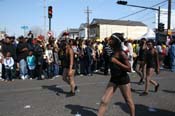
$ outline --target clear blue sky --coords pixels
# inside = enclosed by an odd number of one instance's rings
[[[142,9],[132,7],[117,5],[116,2],[118,0],[46,0],[46,6],[52,5],[53,7],[52,29],[55,33],[57,35],[62,31],[68,28],[79,28],[80,24],[86,22],[86,15],[84,12],[88,5],[91,11],[92,9],[92,13],[90,15],[90,20],[91,22],[93,18],[114,19],[118,19],[125,16]],[[18,36],[23,34],[23,29],[22,31],[21,26],[25,25],[29,27],[29,29],[33,28],[34,27],[40,27],[42,30],[44,27],[44,7],[43,9],[44,4],[44,0],[0,0],[0,30],[2,30],[6,29],[9,34]],[[155,17],[155,11],[147,10],[143,12],[133,16],[122,19],[123,20],[133,20],[142,21],[150,27],[153,28],[155,24],[154,25]],[[146,6],[150,7],[160,2],[165,1],[163,0],[127,0],[128,4],[132,4]],[[160,5],[163,8],[167,8],[167,2]],[[172,8],[175,8],[175,0],[171,0],[173,1]],[[48,29],[48,17],[47,19],[47,31]],[[47,7],[46,9],[46,16],[47,14]],[[159,6],[155,7],[156,8]]]

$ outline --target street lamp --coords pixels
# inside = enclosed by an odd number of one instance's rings
[[[116,2],[118,3],[116,4],[127,5],[127,1],[124,1],[120,0]]]
[[[160,6],[158,9],[150,7],[140,6],[136,5],[132,5],[128,4],[128,2],[127,1],[120,0],[116,2],[116,3],[120,5],[124,5],[134,7],[142,8],[154,10],[158,11],[158,26],[160,22]]]

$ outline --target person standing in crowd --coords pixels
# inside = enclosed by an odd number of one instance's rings
[[[162,42],[158,41],[157,44],[157,46],[156,46],[159,58],[159,63],[160,69],[163,69],[163,59],[164,59],[162,46]]]
[[[28,38],[33,39],[34,37],[34,36],[31,30],[30,30],[28,34],[27,35]]]
[[[152,40],[148,40],[147,42],[148,50],[147,50],[145,55],[144,64],[146,64],[146,79],[145,88],[144,92],[139,95],[144,96],[148,95],[149,87],[150,83],[154,85],[155,87],[155,92],[157,92],[159,87],[159,83],[158,83],[155,81],[151,79],[154,73],[154,70],[158,75],[159,71],[159,60],[157,51],[154,47],[154,42]]]
[[[75,69],[75,75],[78,75],[80,73],[79,68],[79,52],[80,50],[79,49],[76,41],[72,39],[71,40],[70,38],[69,43],[73,50],[74,54],[74,63],[76,68]]]
[[[4,81],[3,76],[3,61],[4,57],[2,53],[2,48],[1,50],[2,44],[1,46],[2,43],[0,41],[0,80],[3,81]]]
[[[127,72],[131,72],[131,67],[128,58],[122,49],[122,43],[123,39],[124,39],[122,34],[120,33],[116,33],[112,34],[109,40],[109,44],[114,52],[112,57],[110,59],[111,65],[110,63],[111,71],[111,78],[109,82],[105,91],[105,93],[102,98],[98,112],[98,116],[104,116],[107,106],[111,99],[114,94],[115,90],[116,92],[117,87],[119,87],[125,100],[128,105],[130,110],[130,114],[131,116],[135,116],[135,108],[131,93],[130,82],[129,76],[128,76]]]
[[[46,59],[48,66],[47,65],[47,70],[48,78],[52,79],[51,78],[53,77],[54,73],[54,67],[53,63],[54,63],[53,53],[53,49],[51,45],[52,44],[47,44],[47,46],[45,52]]]
[[[20,38],[19,36],[19,44],[17,46],[17,53],[19,65],[20,75],[21,79],[25,80],[26,79],[28,78],[28,73],[26,59],[28,55],[28,49],[29,51],[28,46],[28,45],[26,41],[26,37],[25,39],[22,35]]]
[[[58,46],[54,46],[53,51],[54,67],[54,77],[59,77],[59,57],[58,52],[59,54],[59,50]]]
[[[85,41],[81,41],[79,44],[80,51],[79,55],[80,61],[80,76],[86,75],[85,74],[85,56],[84,51],[86,47]]]
[[[97,53],[96,55],[98,59],[97,60],[97,71],[103,68],[101,67],[104,67],[104,59],[103,55],[104,45],[104,41],[100,42],[96,42],[96,44],[97,48],[96,48],[98,52]],[[104,71],[103,72],[104,74]]]
[[[27,64],[29,72],[29,77],[30,79],[34,79],[35,75],[34,76],[36,65],[36,58],[33,54],[33,51],[31,50],[30,49],[29,54],[27,57]]]
[[[36,58],[36,72],[37,72],[36,76],[38,80],[42,80],[42,73],[43,75],[42,71],[43,65],[43,60],[44,48],[45,48],[43,43],[42,42],[42,41],[39,37],[38,39],[37,37],[36,42],[34,46],[34,55]]]
[[[6,52],[8,53],[6,54],[4,59],[3,62],[5,69],[5,80],[8,81],[12,81],[13,80],[12,76],[12,72],[14,64],[14,60],[11,56],[10,52]]]
[[[93,70],[92,68],[93,72],[98,72],[98,63],[100,55],[99,56],[99,51],[97,45],[94,45],[93,48],[93,54],[92,52],[93,60],[93,66],[92,64]]]
[[[92,55],[92,51],[91,42],[90,41],[86,41],[86,46],[84,50],[85,66],[85,75],[92,76],[93,75],[92,70],[93,59]]]
[[[15,45],[12,44],[12,37],[7,36],[3,42],[2,45],[2,52],[4,56],[8,53],[6,52],[10,52],[11,56],[14,60],[17,60],[16,52],[16,48]]]
[[[75,70],[74,57],[74,53],[72,48],[69,44],[68,42],[64,41],[62,47],[64,48],[62,48],[64,53],[63,54],[63,73],[62,78],[63,76],[63,81],[64,81],[69,84],[71,89],[70,94],[72,96],[76,95],[75,94],[76,89],[77,91],[77,87],[75,83],[74,76]]]
[[[33,34],[31,30],[30,30],[28,34],[27,35],[27,41],[29,49],[29,50],[33,50],[33,44],[32,43],[34,35]]]
[[[147,48],[146,41],[145,37],[144,39],[143,37],[140,41],[139,46],[139,51],[136,61],[137,59],[136,63],[137,61],[135,72],[136,70],[136,73],[140,76],[140,80],[138,84],[144,84],[145,72],[146,66],[145,68],[144,61],[144,60]]]
[[[4,57],[9,51],[11,55],[11,56],[14,60],[15,61],[14,68],[12,72],[12,77],[15,78],[16,78],[16,73],[17,75],[16,70],[18,69],[17,66],[17,61],[16,48],[16,44],[14,44],[15,37],[11,36],[7,36],[2,43],[2,53]],[[4,73],[3,74],[4,76]]]
[[[133,51],[132,40],[128,40],[128,42],[127,46],[129,51],[128,55],[130,64],[131,64],[131,71],[134,72],[133,67]]]
[[[109,63],[110,65],[109,59],[111,56],[111,55],[113,52],[111,48],[108,44],[108,38],[103,39],[105,40],[103,50],[104,66],[104,75],[108,75]]]
[[[170,59],[170,63],[171,71],[174,72],[175,72],[175,39],[173,39],[171,43],[170,50],[169,48]]]

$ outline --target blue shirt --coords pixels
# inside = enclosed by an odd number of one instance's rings
[[[35,63],[36,59],[34,55],[30,56],[27,56],[27,64],[29,68],[30,69],[34,69],[36,65],[36,61]]]

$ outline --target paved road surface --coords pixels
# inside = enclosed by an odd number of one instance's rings
[[[83,116],[96,116],[98,107],[99,107],[100,100],[103,94],[107,83],[110,77],[108,76],[104,76],[100,74],[94,74],[91,78],[76,76],[76,81],[79,87],[79,91],[76,96],[71,97],[67,94],[69,90],[69,86],[62,81],[60,76],[53,80],[41,80],[43,81],[35,80],[26,80],[24,81],[20,80],[16,80],[13,82],[0,82],[0,116],[74,116],[78,112]],[[150,91],[148,96],[139,96],[140,93],[143,92],[144,86],[142,85],[138,85],[137,83],[139,79],[135,73],[130,74],[132,88],[136,90],[133,92],[133,96],[136,108],[136,116],[175,116],[175,74],[168,71],[162,71],[160,75],[154,77],[160,84],[160,90],[156,93],[153,91],[154,87],[150,85]],[[106,113],[106,116],[129,116],[128,109],[125,103],[119,90],[117,90],[110,104]]]

